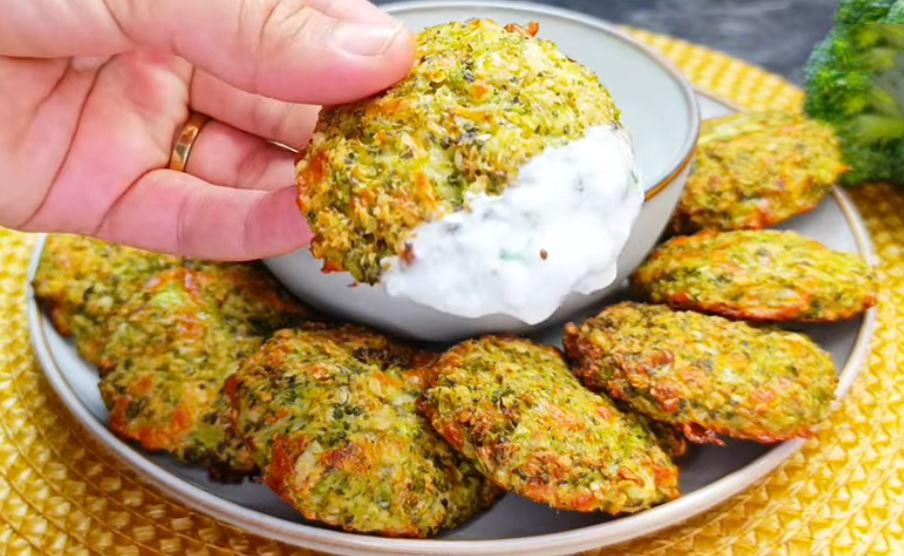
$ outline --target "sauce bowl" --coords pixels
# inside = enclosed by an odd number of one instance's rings
[[[660,237],[680,197],[687,179],[699,131],[700,115],[694,91],[681,74],[660,56],[610,24],[587,17],[524,3],[506,2],[453,1],[449,2],[406,2],[382,6],[416,32],[431,25],[479,17],[494,19],[501,23],[527,24],[533,19],[540,24],[539,37],[556,43],[564,53],[594,71],[613,96],[622,113],[623,124],[632,137],[646,200],[619,257],[617,279],[609,286],[587,295],[573,293],[566,297],[553,315],[541,323],[530,325],[508,315],[490,315],[474,318],[456,316],[386,293],[381,285],[356,284],[350,273],[321,273],[322,262],[305,249],[264,261],[272,272],[289,290],[313,306],[340,319],[369,325],[390,333],[419,340],[448,342],[471,336],[492,333],[526,333],[561,322],[591,308],[623,285],[624,279],[641,263]],[[575,238],[575,241],[593,241],[593,238]]]

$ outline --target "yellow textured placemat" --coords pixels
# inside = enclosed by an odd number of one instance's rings
[[[904,194],[885,185],[859,188],[853,195],[866,221],[881,260],[882,291],[880,297],[879,324],[869,362],[841,410],[832,417],[832,424],[777,472],[757,486],[716,509],[668,531],[600,554],[627,556],[731,555],[735,556],[904,555],[904,375],[897,370],[904,358]],[[278,556],[309,553],[252,536],[191,511],[143,484],[74,423],[43,379],[29,348],[25,311],[26,272],[34,237],[0,230],[0,555],[50,554],[135,556],[144,554],[227,555],[245,554]],[[750,109],[799,107],[802,93],[776,76],[703,48],[648,33],[632,31],[674,61],[698,87]]]

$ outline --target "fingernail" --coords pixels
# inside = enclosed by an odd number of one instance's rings
[[[351,54],[362,56],[380,56],[389,49],[396,38],[404,31],[404,27],[398,23],[389,25],[371,24],[355,22],[345,22],[337,27],[333,35],[333,40],[339,48]]]

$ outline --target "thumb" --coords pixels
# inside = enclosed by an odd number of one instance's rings
[[[242,90],[291,102],[311,104],[335,104],[367,96],[388,87],[405,76],[413,63],[415,46],[412,34],[397,22],[365,0],[222,0],[215,3],[205,0],[73,0],[65,11],[57,9],[55,0],[35,0],[11,3],[0,22],[0,54],[25,57],[104,56],[144,46],[181,56],[196,66]]]

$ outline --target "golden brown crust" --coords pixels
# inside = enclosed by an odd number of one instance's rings
[[[760,322],[828,323],[853,318],[876,304],[877,278],[869,265],[856,255],[831,251],[821,244],[792,232],[765,231],[702,232],[692,236],[674,238],[657,249],[631,278],[635,292],[653,303],[665,303],[674,308],[692,310],[738,319]]]
[[[185,260],[177,266],[155,273],[111,315],[109,334],[98,363],[105,371],[100,384],[101,394],[110,411],[110,427],[122,438],[136,442],[149,451],[164,451],[184,460],[202,463],[225,472],[249,473],[254,467],[250,455],[232,431],[227,413],[228,405],[222,390],[226,378],[237,370],[244,358],[254,353],[273,329],[300,322],[311,316],[307,309],[286,294],[259,264],[219,264]]]
[[[675,233],[691,233],[702,229],[725,230],[766,228],[813,209],[822,201],[845,170],[837,137],[829,126],[794,113],[764,112],[760,113],[742,113],[705,121],[702,126],[693,169],[673,219],[672,228]]]
[[[255,350],[273,329],[313,317],[309,311],[285,292],[259,264],[217,264],[161,255],[76,236],[49,236],[34,282],[35,294],[61,333],[71,335],[85,360],[99,366],[101,395],[109,410],[110,427],[118,436],[141,445],[145,450],[169,452],[179,459],[205,464],[220,478],[230,479],[253,470],[253,461],[231,430],[225,397],[220,392],[226,377],[236,369],[241,359]]]
[[[435,430],[497,484],[531,500],[569,511],[603,511],[613,514],[635,512],[678,496],[678,470],[656,444],[655,438],[634,416],[621,413],[607,398],[587,392],[570,374],[559,349],[538,345],[520,338],[490,336],[461,343],[444,353],[433,367],[434,379],[419,406]]]
[[[719,443],[718,435],[764,443],[772,443],[810,435],[813,428],[828,416],[838,379],[831,358],[805,336],[789,332],[754,328],[746,324],[686,311],[674,311],[664,306],[622,303],[607,308],[598,315],[579,326],[571,324],[566,327],[563,341],[575,375],[588,387],[629,403],[634,410],[658,421],[680,427],[690,441],[701,443]]]
[[[109,320],[125,300],[130,299],[155,272],[177,265],[181,259],[109,244],[81,236],[54,234],[47,237],[33,284],[35,298],[47,313],[57,331],[64,336],[72,336],[81,356],[90,363],[97,365],[107,337]]]
[[[501,492],[442,441],[416,412],[416,401],[426,384],[422,367],[436,358],[361,327],[307,327],[279,332],[228,381],[227,390],[233,404],[237,430],[244,436],[263,472],[264,482],[306,518],[351,531],[389,536],[423,537],[460,524],[491,504]]]

